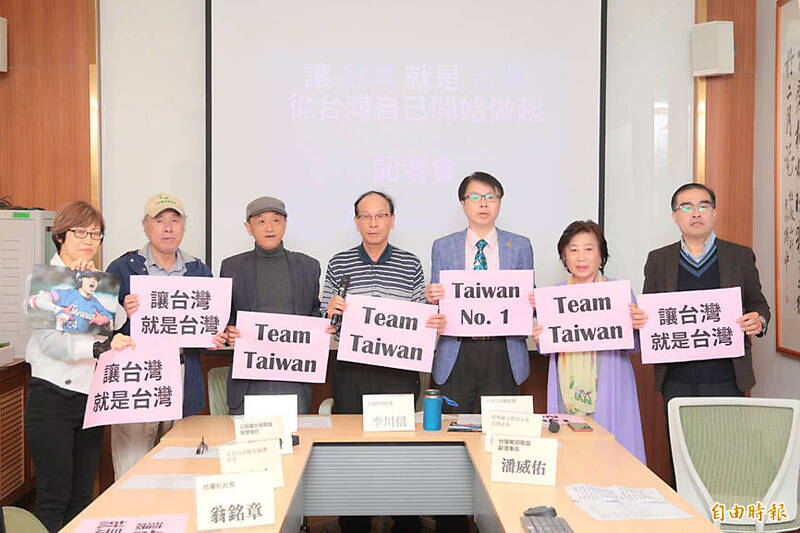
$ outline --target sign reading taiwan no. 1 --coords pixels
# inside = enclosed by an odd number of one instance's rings
[[[330,346],[330,336],[325,330],[329,323],[328,319],[294,315],[239,311],[237,315],[237,326],[242,336],[236,340],[232,368],[232,377],[238,379],[247,379],[321,383],[325,382],[328,355]]]
[[[740,288],[731,288],[667,293],[645,294],[639,296],[637,305],[647,313],[649,319],[640,331],[642,363],[662,363],[736,357],[744,355],[744,334],[735,320],[742,315],[741,294]]]
[[[431,372],[436,339],[436,330],[425,326],[429,318],[438,312],[436,306],[393,299],[356,295],[348,295],[346,299],[348,307],[343,317],[337,360],[346,361],[423,372]]]
[[[439,302],[440,312],[445,315],[447,323],[444,334],[452,336],[485,336],[530,335],[533,327],[532,310],[527,297],[533,288],[533,270],[440,271],[440,282],[444,287],[445,295]]]
[[[629,306],[631,301],[630,282],[626,280],[535,288],[535,294],[538,323],[544,327],[539,338],[540,353],[579,352],[601,350],[630,349],[634,347],[634,338]]]
[[[139,302],[139,309],[131,315],[131,336],[135,343],[155,340],[160,344],[181,347],[212,347],[212,337],[224,329],[227,324],[230,313],[232,280],[227,278],[153,276],[131,276],[131,294],[137,294]]]
[[[178,347],[165,347],[152,343],[116,351],[112,350],[101,354],[94,372],[86,405],[83,428],[123,423],[150,422],[180,419],[182,415],[183,393]]]

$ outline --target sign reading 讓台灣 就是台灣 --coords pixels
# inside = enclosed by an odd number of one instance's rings
[[[744,334],[736,320],[742,315],[741,290],[737,287],[732,288],[666,293],[644,294],[639,296],[638,305],[649,317],[640,331],[642,363],[663,363],[737,357],[744,355]]]
[[[151,422],[180,419],[182,415],[183,391],[178,350],[175,346],[163,346],[150,344],[141,344],[121,350],[112,350],[101,354],[94,372],[85,409],[84,428],[105,425],[140,422]]]
[[[138,295],[139,309],[131,315],[130,334],[135,343],[155,341],[162,345],[170,345],[180,347],[213,347],[212,338],[226,328],[230,314],[232,282],[230,278],[184,277],[162,276],[131,276],[131,294]]]

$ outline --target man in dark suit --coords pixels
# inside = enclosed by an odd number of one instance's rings
[[[245,228],[255,241],[254,249],[225,259],[221,264],[220,277],[233,278],[232,305],[229,323],[224,332],[215,337],[215,343],[219,346],[232,343],[240,334],[235,325],[238,311],[246,311],[319,316],[320,306],[319,294],[320,264],[316,259],[301,253],[286,250],[283,245],[283,237],[286,229],[287,211],[283,201],[270,197],[260,197],[247,204]],[[245,395],[278,394],[296,394],[298,398],[298,413],[309,414],[311,407],[311,384],[304,383],[258,380],[232,379],[230,368],[228,374],[227,399],[230,414],[243,414]]]
[[[662,393],[665,410],[668,402],[675,397],[716,396],[741,396],[756,384],[752,363],[751,336],[764,336],[770,317],[769,306],[762,292],[754,254],[751,248],[717,238],[713,230],[716,214],[716,198],[713,190],[700,183],[688,183],[677,189],[671,200],[672,217],[682,234],[681,240],[650,252],[645,267],[644,293],[651,293],[741,287],[744,314],[737,320],[745,336],[745,353],[743,357],[655,365],[655,385]]]

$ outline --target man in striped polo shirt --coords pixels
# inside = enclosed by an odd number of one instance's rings
[[[367,191],[354,202],[355,224],[362,238],[360,245],[337,254],[329,261],[325,278],[321,308],[323,316],[341,315],[347,308],[346,300],[339,295],[342,276],[350,276],[348,293],[426,303],[424,277],[420,261],[415,255],[389,244],[389,233],[394,227],[395,207],[390,195],[377,191]],[[331,379],[334,398],[334,409],[336,414],[362,414],[362,394],[414,394],[416,399],[419,393],[419,376],[417,372],[336,360]],[[342,516],[339,520],[342,533],[365,533],[370,531],[371,516]],[[396,533],[418,532],[422,527],[419,516],[396,516],[391,532]],[[445,324],[443,314],[434,314],[425,325],[443,332]]]
[[[354,205],[356,228],[362,236],[362,244],[337,254],[328,262],[321,305],[322,314],[329,317],[347,310],[346,301],[338,294],[342,276],[350,276],[348,293],[425,303],[425,285],[423,272],[419,259],[413,254],[389,244],[389,233],[394,228],[395,214],[394,202],[387,194],[376,191],[369,191],[359,196]],[[331,378],[334,397],[334,409],[337,414],[362,414],[362,394],[383,394],[419,393],[419,376],[417,372],[341,361],[336,361]],[[432,316],[427,323],[427,327],[444,330],[444,315],[437,314]]]

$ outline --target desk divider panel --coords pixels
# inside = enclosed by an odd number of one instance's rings
[[[312,449],[302,480],[305,502],[303,513],[308,516],[353,515],[393,515],[474,514],[473,496],[476,473],[464,444],[447,442],[409,443],[391,443],[316,443]]]

